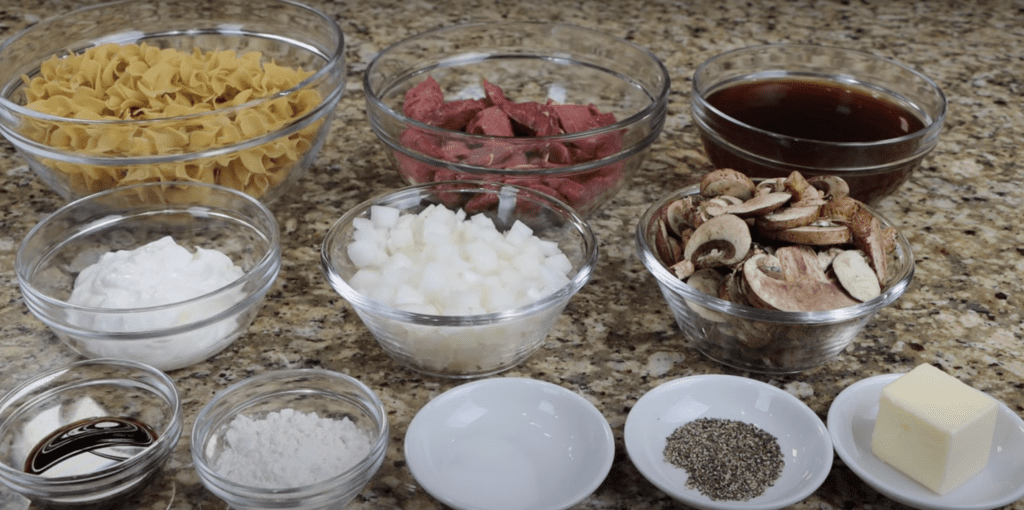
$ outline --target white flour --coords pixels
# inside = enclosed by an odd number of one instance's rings
[[[306,413],[284,408],[279,412],[272,412],[262,418],[254,419],[240,415],[232,420],[225,435],[225,448],[212,462],[213,470],[225,478],[243,485],[265,488],[293,488],[317,483],[338,475],[352,467],[368,455],[371,448],[371,440],[367,433],[358,427],[347,417],[340,420],[319,417],[316,413]]]

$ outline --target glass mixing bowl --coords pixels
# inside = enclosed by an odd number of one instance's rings
[[[268,203],[283,194],[310,168],[326,138],[345,83],[344,37],[334,19],[301,4],[276,0],[173,0],[154,2],[127,0],[81,8],[40,22],[6,40],[0,48],[0,133],[9,140],[43,182],[65,198],[72,199],[118,186],[155,181],[193,181],[214,183],[244,191]],[[144,73],[136,84],[128,65],[114,86],[113,75],[94,78],[83,70],[82,86],[63,94],[78,94],[78,89],[99,97],[75,99],[71,104],[92,104],[90,113],[46,109],[50,114],[26,107],[30,99],[23,77],[38,78],[44,62],[106,44],[140,44],[192,54],[194,49],[208,51],[259,52],[261,67],[271,63],[312,73],[291,87],[250,84],[245,77],[231,77],[232,69],[216,60],[207,61],[192,81],[168,79],[168,83],[149,83]],[[170,96],[184,104],[216,104],[217,108],[197,113],[190,109],[140,116],[156,98]],[[108,108],[126,108],[114,97],[129,97],[131,117],[120,119],[93,104],[99,100]],[[163,63],[152,57],[150,70],[156,72]],[[243,90],[252,90],[258,99],[245,99]]]

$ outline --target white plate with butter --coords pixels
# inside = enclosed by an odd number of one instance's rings
[[[979,474],[953,491],[941,496],[882,461],[871,452],[871,439],[879,407],[879,400],[883,387],[905,374],[885,374],[864,379],[849,386],[837,396],[830,407],[827,418],[827,425],[836,453],[851,470],[866,483],[880,493],[898,502],[920,510],[987,510],[1008,505],[1024,497],[1024,431],[1024,421],[1004,404],[1000,403],[988,464]]]

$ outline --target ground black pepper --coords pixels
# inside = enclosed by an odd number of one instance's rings
[[[664,455],[666,461],[687,471],[688,475],[686,487],[697,490],[713,500],[745,501],[760,495],[779,478],[785,463],[778,441],[774,436],[754,425],[734,420],[714,418],[700,418],[677,428],[667,439]]]

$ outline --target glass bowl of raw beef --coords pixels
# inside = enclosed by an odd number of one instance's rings
[[[15,268],[24,300],[29,310],[73,350],[89,358],[108,357],[138,361],[163,370],[173,370],[201,362],[224,349],[248,329],[280,269],[281,258],[279,229],[273,213],[262,203],[248,194],[221,186],[190,182],[167,182],[129,186],[96,193],[69,203],[43,219],[26,235],[16,255]]]
[[[367,68],[363,83],[371,127],[385,147],[388,157],[406,182],[413,184],[447,180],[487,180],[522,185],[560,199],[586,217],[615,195],[637,169],[664,126],[670,82],[667,69],[654,54],[621,38],[586,28],[559,23],[519,22],[471,24],[437,29],[402,40],[381,52]]]
[[[479,377],[507,370],[527,360],[542,344],[571,298],[584,286],[592,274],[598,255],[596,239],[588,223],[563,203],[524,187],[486,181],[447,181],[411,186],[369,199],[345,213],[330,229],[322,245],[322,267],[329,283],[352,307],[386,353],[403,366],[429,375],[460,378]]]

